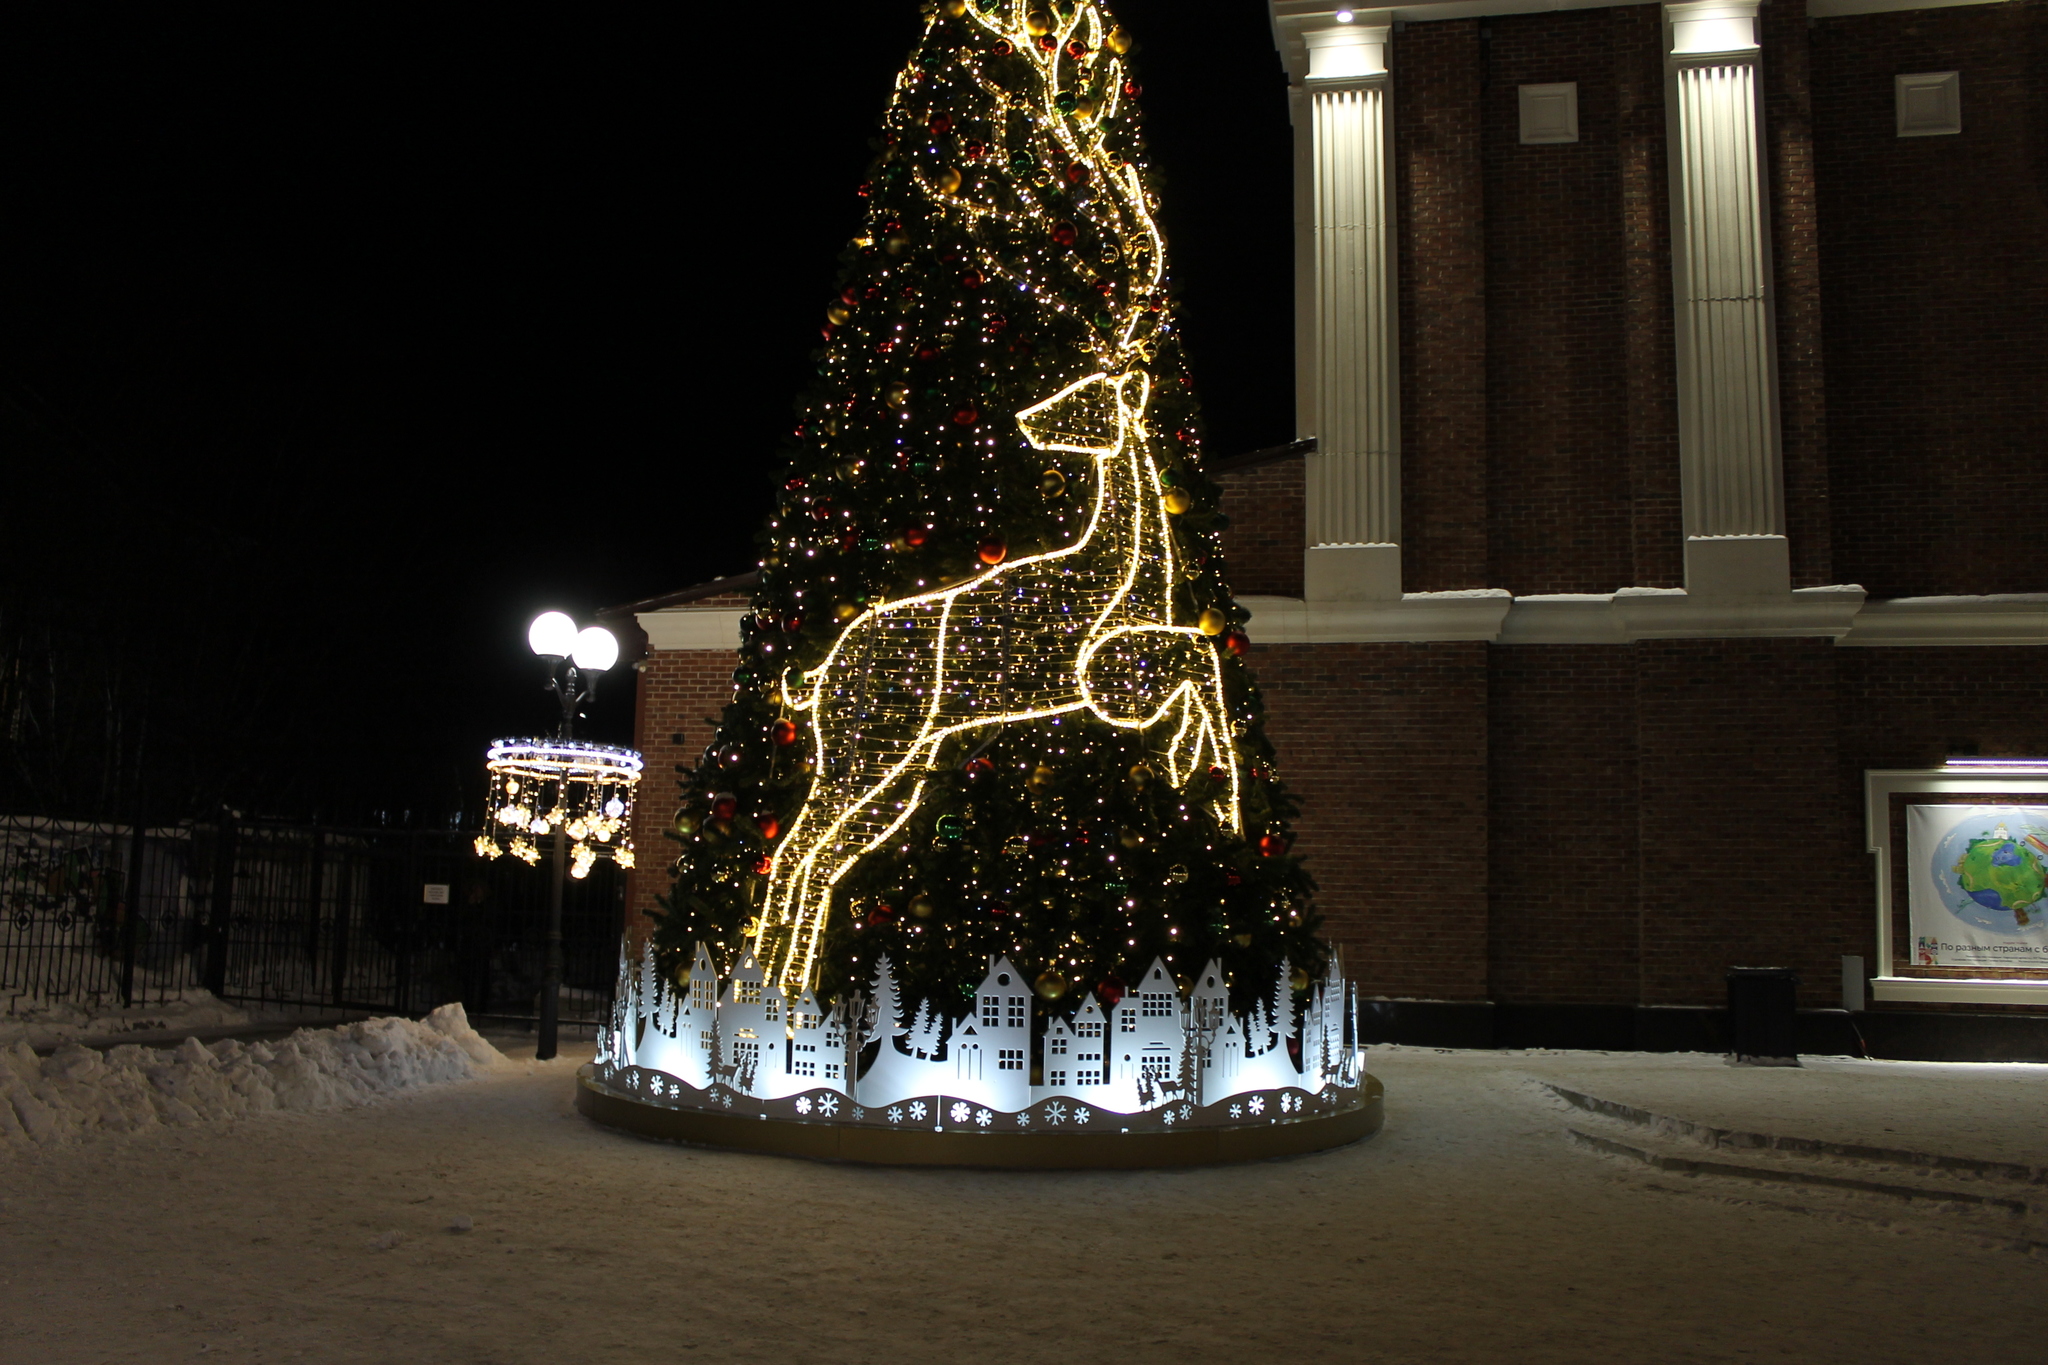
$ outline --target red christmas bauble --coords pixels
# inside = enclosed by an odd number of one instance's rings
[[[961,275],[960,280],[961,287],[971,291],[978,290],[986,283],[985,277],[979,271],[970,270]]]
[[[1212,781],[1221,782],[1225,780],[1227,776],[1223,768],[1216,766],[1212,766],[1207,769],[1207,775]]]
[[[990,537],[982,541],[978,548],[978,557],[982,563],[993,566],[1001,563],[1007,555],[1006,541],[999,537]]]
[[[772,858],[765,854],[757,858],[753,866],[753,871],[760,875],[767,875],[772,869]]]
[[[1041,50],[1051,52],[1057,45],[1057,40],[1050,33],[1036,37],[1036,42]]]
[[[803,617],[798,614],[792,614],[782,619],[782,628],[785,633],[792,634],[800,633],[802,627]]]
[[[1233,654],[1241,657],[1247,654],[1250,647],[1250,642],[1247,635],[1243,631],[1234,629],[1225,633],[1222,642]]]
[[[820,325],[820,333],[822,338],[829,341],[836,335],[837,325],[828,322]]]
[[[956,410],[953,416],[953,421],[959,426],[973,426],[978,422],[980,414],[978,410],[970,406],[966,406]]]
[[[995,770],[993,762],[984,756],[978,756],[969,760],[964,766],[965,774],[971,778],[980,777],[991,773]]]
[[[963,149],[963,154],[967,160],[979,160],[985,153],[986,149],[985,144],[978,142],[968,142]]]
[[[1076,39],[1068,42],[1066,49],[1067,53],[1070,57],[1078,59],[1086,55],[1088,48],[1082,41]]]
[[[936,345],[928,343],[919,346],[915,356],[921,361],[930,361],[939,357],[940,351]]]
[[[1050,233],[1054,242],[1062,246],[1071,246],[1077,238],[1077,232],[1072,222],[1060,221],[1055,224]]]
[[[1008,320],[1005,315],[998,313],[989,316],[985,322],[985,328],[991,335],[1002,332],[1008,325]]]
[[[834,514],[834,509],[828,503],[819,503],[812,507],[811,514],[816,521],[822,522],[830,520]]]
[[[1006,39],[997,41],[993,46],[992,50],[996,56],[1007,56],[1012,54],[1015,50],[1012,44]]]
[[[1093,283],[1095,290],[1106,298],[1114,292],[1114,282],[1107,278],[1100,278]]]
[[[857,286],[850,285],[841,293],[840,298],[849,306],[856,305],[862,301],[863,291]]]
[[[788,719],[779,719],[771,726],[771,738],[778,747],[787,747],[795,743],[799,737],[796,725]]]
[[[1142,86],[1134,80],[1126,80],[1122,87],[1122,92],[1128,98],[1137,99],[1142,94]]]
[[[927,126],[930,133],[935,136],[940,136],[950,132],[953,126],[952,120],[948,114],[938,113],[930,119]]]
[[[929,529],[921,526],[913,526],[903,531],[903,540],[912,547],[922,547],[929,538]]]
[[[867,923],[871,926],[878,926],[888,923],[894,916],[894,909],[884,904],[879,904],[867,915]]]
[[[756,824],[763,838],[771,841],[778,837],[780,830],[779,820],[771,813],[764,812],[756,817]]]
[[[1278,856],[1286,851],[1286,842],[1283,837],[1276,833],[1269,832],[1260,836],[1257,842],[1257,847],[1261,855],[1267,857]]]
[[[736,812],[737,806],[736,800],[730,797],[722,797],[715,801],[712,808],[714,817],[723,820],[730,820]]]
[[[1104,977],[1096,988],[1096,995],[1106,1007],[1115,1007],[1128,992],[1127,984],[1117,975],[1113,973]]]
[[[1069,183],[1077,185],[1084,184],[1088,181],[1090,172],[1088,167],[1084,163],[1074,162],[1066,166],[1064,173],[1065,178]]]

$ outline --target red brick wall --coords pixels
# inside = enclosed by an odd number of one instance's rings
[[[1227,579],[1234,594],[1302,597],[1306,536],[1304,459],[1297,456],[1214,475],[1222,491],[1222,506],[1231,523],[1222,533]]]
[[[1622,358],[1633,586],[1677,587],[1683,584],[1683,526],[1678,451],[1670,245],[1663,28],[1660,5],[1612,8],[1616,155],[1622,246],[1621,276]]]
[[[1470,1000],[1485,998],[1487,925],[1486,648],[1482,643],[1255,646],[1249,659],[1266,694],[1268,729],[1279,753],[1280,773],[1304,804],[1296,846],[1319,885],[1318,904],[1326,919],[1326,936],[1343,949],[1348,972],[1367,994]]]
[[[1635,711],[1635,650],[1610,645],[1497,647],[1489,651],[1491,922],[1489,995],[1514,1003],[1634,1004],[1639,986],[1641,911],[1637,822],[1639,808]]]
[[[1416,592],[1488,587],[1487,551],[1486,243],[1481,154],[1479,20],[1457,20],[1408,26],[1394,37],[1396,210],[1400,252],[1399,296],[1402,436],[1402,527],[1404,588]]]
[[[677,848],[667,833],[679,803],[679,774],[694,768],[711,739],[714,723],[732,697],[736,655],[732,650],[682,651],[653,650],[639,674],[636,704],[636,746],[642,752],[646,766],[633,818],[633,836],[638,866],[628,875],[626,920],[629,934],[644,932],[657,905],[656,897],[666,893]]]
[[[2042,358],[2048,351],[2048,255],[2041,248],[2048,217],[2048,83],[2041,74],[2048,19],[2041,0],[1822,19],[1812,32],[1812,78],[1836,576],[1882,596],[2039,591],[2044,578],[2038,536],[2010,535],[2014,510],[2048,505],[2048,460],[2042,457],[2048,405]],[[1950,69],[1961,71],[1962,134],[1901,139],[1894,133],[1894,75]]]
[[[1489,585],[1524,594],[1609,591],[1632,582],[1623,278],[1624,216],[1621,196],[1616,46],[1626,23],[1607,8],[1491,18],[1483,105],[1486,248]],[[1524,146],[1519,139],[1518,85],[1563,81],[1578,83],[1579,142]]]
[[[1703,1004],[1725,999],[1725,969],[1734,965],[1790,966],[1802,972],[1802,1003],[1820,1007],[1839,1001],[1839,955],[1865,951],[1873,905],[1869,871],[1843,815],[1838,752],[1837,648],[1828,640],[1672,640],[1635,644],[1643,933],[1641,1004]]]
[[[1770,196],[1785,512],[1794,588],[1833,583],[1820,263],[1814,186],[1808,21],[1802,4],[1765,4],[1760,15],[1766,167]]]

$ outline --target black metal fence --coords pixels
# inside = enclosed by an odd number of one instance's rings
[[[415,1013],[458,999],[473,1016],[528,1021],[536,1016],[544,957],[551,868],[505,858],[484,862],[461,832],[388,828],[350,829],[231,820],[152,827],[0,816],[0,1011],[15,1012],[25,1004],[61,1002],[95,1010],[125,1003],[161,1004],[197,987],[237,1003]],[[568,881],[564,904],[563,1021],[592,1023],[606,1017],[616,974],[624,888],[623,873],[601,860],[585,879]]]

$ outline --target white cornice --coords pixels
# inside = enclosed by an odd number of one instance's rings
[[[650,649],[660,651],[711,650],[731,652],[740,645],[740,622],[745,610],[736,608],[707,609],[682,606],[635,614],[635,621],[647,635]]]
[[[1909,646],[2048,645],[2048,594],[2007,594],[2001,595],[1900,598],[1871,602],[1856,616],[1852,630],[1837,642],[1845,646]]]
[[[1472,641],[1506,644],[1623,644],[1645,639],[1826,637],[1843,646],[2048,646],[2048,594],[1909,598],[1866,601],[1861,588],[1840,586],[1796,590],[1784,597],[1716,602],[1694,598],[1682,590],[1630,588],[1607,594],[1561,594],[1515,597],[1500,589],[1411,594],[1385,602],[1308,602],[1295,598],[1247,595],[1239,601],[1252,614],[1251,633],[1263,644]],[[655,651],[732,651],[738,647],[741,609],[678,607],[637,614],[636,619]]]
[[[1375,9],[1356,8],[1354,22],[1376,24],[1411,23],[1610,7],[1639,2],[1635,0],[1425,0],[1415,3]],[[1269,11],[1276,44],[1291,81],[1298,83],[1308,75],[1308,56],[1302,35],[1306,30],[1334,26],[1338,5],[1332,0],[1269,0]],[[2004,0],[1806,0],[1806,14],[1813,18],[1832,18],[1874,13],[2008,2]]]

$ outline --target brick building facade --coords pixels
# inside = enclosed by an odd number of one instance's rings
[[[1523,0],[1461,0],[1355,13],[1319,0],[1272,0],[1298,139],[1298,443],[1223,465],[1232,584],[1252,614],[1253,655],[1324,915],[1385,1036],[1500,1044],[1711,1046],[1728,966],[1796,967],[1808,1007],[1838,1005],[1845,954],[1882,975],[1863,802],[1866,770],[1931,768],[1956,754],[2048,756],[2048,559],[2026,518],[2047,503],[2048,289],[2044,0],[1894,9],[1884,0],[1593,6],[1522,13]],[[641,679],[640,737],[654,775],[695,759],[726,696],[742,579],[633,607],[650,645]],[[1926,1055],[2048,1055],[2048,1024],[2027,993],[1906,990],[1880,979],[1864,1033]],[[1344,412],[1344,374],[1381,375],[1394,411]],[[1330,477],[1345,460],[1392,473],[1378,506],[1338,504],[1366,480]],[[649,856],[630,893],[637,914],[651,909],[663,860]],[[1747,180],[1701,152],[1733,139],[1753,156]],[[1319,189],[1348,155],[1355,205]],[[1751,285],[1726,287],[1722,256],[1753,262]],[[1378,233],[1385,267],[1341,255]],[[1332,343],[1362,318],[1388,340]]]

